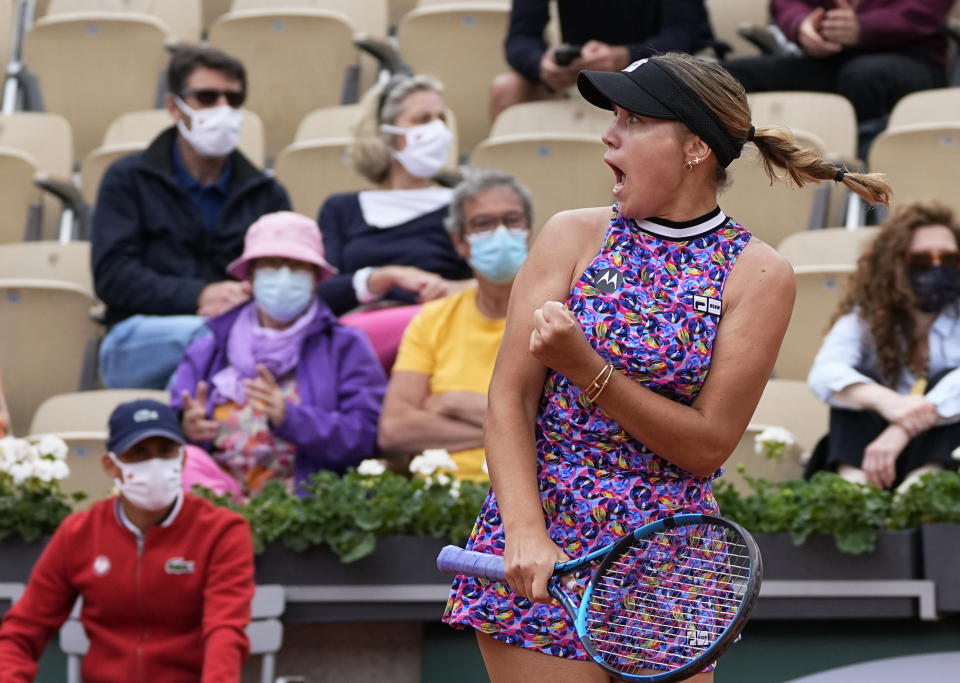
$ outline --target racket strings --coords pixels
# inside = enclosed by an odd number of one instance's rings
[[[735,617],[748,585],[751,567],[748,549],[737,534],[725,528],[706,525],[690,526],[640,539],[613,562],[595,582],[586,611],[587,628],[597,653],[610,665],[626,673],[634,674],[648,670],[673,670],[681,667],[705,653],[721,637]]]

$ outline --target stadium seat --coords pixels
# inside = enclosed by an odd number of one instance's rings
[[[470,154],[475,146],[488,135],[491,122],[489,116],[489,87],[495,76],[509,69],[504,56],[503,42],[508,23],[509,3],[465,3],[419,7],[405,15],[396,31],[400,56],[412,65],[415,72],[433,75],[443,84],[445,101],[456,114],[459,125],[459,152],[461,156]]]
[[[29,433],[32,438],[38,438],[46,434],[58,436],[66,442],[69,448],[67,463],[70,468],[70,475],[60,484],[65,493],[83,492],[89,497],[76,507],[83,508],[104,497],[110,492],[112,485],[103,472],[99,457],[106,452],[109,415],[118,404],[147,397],[164,403],[169,403],[169,395],[164,391],[145,389],[113,389],[76,392],[56,395],[46,399],[37,408],[31,421]]]
[[[724,465],[724,475],[719,479],[730,483],[741,492],[747,494],[750,490],[743,476],[738,470],[738,465],[744,465],[746,475],[775,482],[803,477],[803,466],[800,458],[808,457],[819,440],[829,429],[829,407],[811,392],[803,380],[770,379],[765,387],[757,408],[744,435],[733,453]],[[795,452],[786,454],[782,460],[772,460],[755,451],[755,437],[767,427],[782,427],[794,436],[798,447]]]
[[[230,11],[233,0],[202,0],[202,25],[205,37],[212,25],[218,17]]]
[[[348,154],[351,138],[330,138],[323,140],[307,140],[296,142],[282,150],[277,157],[274,168],[277,180],[286,188],[295,211],[311,217],[316,217],[322,202],[332,193],[374,189],[373,184],[355,170]]]
[[[38,169],[33,157],[17,149],[0,147],[0,206],[4,207],[0,215],[0,244],[23,241],[28,235],[28,222],[31,218],[31,213],[38,217],[41,198],[41,192],[33,183]],[[35,229],[39,231],[39,223],[35,221]]]
[[[17,0],[0,0],[0,55],[5,65],[11,54],[11,43],[14,31]]]
[[[960,195],[957,191],[956,172],[960,165],[960,122],[954,124],[934,123],[921,123],[902,126],[896,129],[888,128],[875,139],[869,153],[869,166],[872,171],[886,173],[889,184],[894,188],[894,204],[901,205],[915,201],[937,199],[951,207],[955,212],[960,210]]]
[[[169,58],[164,48],[167,37],[165,25],[156,18],[126,14],[65,14],[46,17],[37,21],[24,40],[25,65],[38,76],[46,110],[63,115],[70,122],[74,136],[74,158],[79,159],[100,143],[109,123],[122,113],[150,108],[154,102],[158,78]]]
[[[0,245],[0,272],[4,278],[38,278],[72,283],[92,292],[93,284],[91,265],[91,244],[85,241],[75,241],[64,243],[52,240],[44,240]]]
[[[274,675],[276,653],[280,650],[283,639],[283,624],[280,619],[285,609],[285,598],[283,585],[258,585],[251,603],[251,620],[245,629],[250,648],[249,655],[262,655],[259,682],[264,683],[275,683]],[[80,620],[80,611],[83,600],[78,599],[68,619],[61,628],[59,635],[59,647],[67,656],[67,683],[81,683],[80,674],[80,660],[89,648],[90,644]],[[304,680],[299,677],[291,677],[291,679]],[[276,683],[286,679],[276,679]]]
[[[534,231],[538,230],[551,216],[560,211],[575,208],[610,205],[612,201],[611,191],[615,183],[614,175],[602,160],[606,147],[596,135],[572,134],[529,134],[498,137],[481,142],[470,157],[470,167],[499,169],[514,175],[531,190],[534,202]]]
[[[855,265],[864,248],[873,240],[879,230],[877,227],[864,227],[853,230],[842,228],[827,228],[791,233],[776,247],[780,254],[795,266]]]
[[[22,433],[42,399],[58,394],[77,390],[80,386],[88,343],[96,339],[100,331],[99,326],[91,319],[90,310],[95,303],[93,292],[88,288],[70,282],[48,279],[3,277],[0,281],[0,329],[4,338],[0,348],[0,373],[8,392],[7,397],[14,433]]]
[[[346,15],[358,33],[368,37],[386,39],[388,35],[388,13],[387,0],[233,0],[231,12],[255,9],[296,9],[304,8],[316,10],[339,12]]]
[[[797,284],[797,292],[791,319],[774,367],[774,377],[778,379],[791,379],[805,381],[815,356],[829,328],[831,320],[838,307],[848,281],[855,268],[853,264],[794,267]]]
[[[145,149],[152,140],[164,130],[175,124],[165,108],[124,113],[112,122],[104,135],[103,144],[85,156],[80,166],[81,189],[84,200],[92,205],[95,201],[100,182],[109,165],[121,157]],[[262,120],[253,112],[245,109],[243,127],[238,147],[256,166],[263,168],[265,161],[265,140]]]
[[[354,27],[343,13],[304,9],[278,10],[231,12],[218,18],[210,29],[209,43],[241,59],[248,70],[249,93],[247,105],[262,117],[266,134],[266,153],[268,158],[274,158],[283,147],[292,141],[297,127],[304,116],[315,108],[340,104],[345,75],[349,66],[357,62],[357,51],[353,44]]]
[[[594,106],[577,97],[570,99],[548,100],[516,104],[502,111],[493,123],[487,139],[507,135],[531,133],[571,133],[593,135],[598,139],[606,132],[613,120],[612,113]]]
[[[731,52],[725,58],[752,56],[760,55],[760,50],[754,45],[738,34],[738,29],[742,26],[766,26],[769,22],[769,0],[706,0],[705,4],[710,18],[710,22],[716,38],[726,43],[731,47]]]
[[[351,138],[354,133],[354,127],[362,114],[361,106],[354,104],[347,104],[320,108],[308,113],[301,121],[297,128],[294,139],[296,142],[302,141],[335,138]]]
[[[751,110],[753,123],[757,125],[782,125],[792,130],[802,131],[817,137],[823,146],[823,150],[827,155],[854,165],[857,154],[857,125],[855,112],[850,102],[842,96],[830,93],[799,91],[795,92],[777,91],[748,94],[748,99]]]
[[[890,115],[887,127],[889,131],[908,125],[920,123],[941,123],[960,124],[960,87],[951,87],[926,90],[911,93],[905,96],[896,103]]]
[[[202,13],[200,0],[50,0],[45,16],[83,12],[109,13],[130,13],[155,17],[165,24],[170,35],[176,38],[179,43],[194,44],[199,43],[201,36],[201,19]]]
[[[744,147],[741,157],[733,162],[728,169],[731,184],[721,192],[719,203],[727,215],[733,218],[761,239],[772,245],[778,245],[788,234],[809,229],[822,227],[826,224],[830,187],[826,184],[808,184],[801,188],[779,181],[772,184],[764,170],[755,147],[750,143]],[[807,133],[795,130],[795,135],[805,144],[823,149],[823,143]]]

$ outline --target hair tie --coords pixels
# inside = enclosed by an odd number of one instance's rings
[[[752,124],[748,130],[747,134],[746,139],[747,142],[751,142],[754,140],[755,134],[755,128]]]
[[[846,169],[841,167],[837,169],[834,178],[834,182],[842,182],[844,177],[846,173]]]

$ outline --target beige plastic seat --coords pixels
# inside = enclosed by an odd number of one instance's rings
[[[794,266],[797,285],[797,293],[792,315],[788,328],[774,367],[774,376],[778,379],[792,379],[805,381],[813,361],[829,328],[831,319],[838,307],[850,278],[855,269],[854,264],[816,266]]]
[[[343,13],[305,9],[277,10],[231,12],[220,17],[210,29],[209,43],[241,59],[248,70],[249,91],[247,105],[262,117],[266,133],[266,153],[268,158],[274,158],[284,146],[293,140],[297,127],[304,116],[315,108],[339,104],[347,66],[357,61],[357,51],[353,44],[354,27]]]
[[[33,438],[48,434],[58,436],[66,442],[69,448],[67,462],[71,474],[60,484],[65,493],[82,492],[89,497],[77,507],[84,508],[109,494],[114,485],[102,470],[101,457],[106,451],[109,415],[118,404],[139,399],[152,399],[165,403],[169,403],[169,395],[164,391],[145,389],[113,389],[66,393],[53,396],[43,401],[34,413],[29,432]]]
[[[233,0],[231,11],[240,11],[253,9],[304,8],[326,11],[336,11],[346,15],[359,34],[369,37],[385,39],[388,34],[388,0]]]
[[[320,108],[310,112],[303,118],[297,128],[294,140],[298,141],[338,138],[351,138],[354,133],[354,127],[362,115],[361,106],[356,104],[347,104]]]
[[[960,166],[960,122],[953,124],[931,123],[912,124],[893,129],[889,128],[875,139],[869,154],[870,170],[887,174],[887,180],[894,189],[894,203],[899,206],[913,201],[938,199],[956,211],[960,211],[960,194],[957,190],[957,170]]]
[[[355,170],[348,154],[351,138],[331,138],[323,140],[307,140],[296,142],[282,150],[276,160],[274,169],[277,180],[287,189],[294,210],[310,217],[316,217],[323,201],[332,193],[374,189],[373,184]]]
[[[729,44],[732,49],[726,58],[731,58],[760,55],[760,51],[757,47],[739,35],[737,31],[741,26],[766,26],[769,22],[769,0],[706,0],[705,4],[707,9],[715,37]]]
[[[41,400],[57,394],[75,390],[79,387],[87,343],[99,335],[99,326],[90,318],[90,309],[95,303],[92,291],[74,283],[54,280],[18,278],[2,278],[0,282],[0,329],[3,333],[0,348],[0,373],[7,388],[11,419],[15,433],[22,433]]]
[[[202,25],[204,32],[208,31],[210,27],[218,17],[229,12],[233,4],[233,0],[201,0],[202,20]]]
[[[92,292],[93,286],[91,267],[91,244],[86,241],[76,241],[65,243],[52,240],[44,240],[0,245],[0,275],[4,278],[38,278],[72,283]]]
[[[153,105],[158,77],[169,58],[164,48],[167,37],[165,25],[156,18],[126,14],[62,14],[39,19],[24,39],[24,54],[27,67],[37,74],[46,110],[63,115],[70,122],[74,136],[74,158],[81,158],[100,143],[110,122],[122,113],[146,109]]]
[[[0,56],[5,64],[8,60],[10,56],[11,46],[11,42],[14,30],[17,0],[0,0]]]
[[[721,479],[734,485],[740,491],[747,494],[750,490],[743,476],[738,470],[739,464],[744,466],[746,475],[771,481],[784,481],[803,477],[803,461],[807,458],[821,437],[829,430],[829,407],[812,393],[803,380],[770,379],[765,387],[757,408],[744,435],[734,452],[724,465],[724,473]],[[768,427],[782,427],[792,434],[798,446],[780,460],[772,460],[755,450],[755,437]]]
[[[433,75],[444,85],[444,96],[448,106],[456,113],[460,129],[459,153],[468,156],[477,144],[487,136],[491,123],[489,116],[489,87],[496,75],[508,70],[504,55],[503,42],[508,22],[509,6],[486,3],[466,3],[419,7],[405,15],[398,27],[397,36],[400,55],[413,66],[415,72]]]
[[[130,13],[155,17],[166,25],[169,33],[182,43],[192,44],[199,43],[201,36],[201,19],[202,13],[200,0],[50,0],[46,16],[82,12],[93,12]]]
[[[549,100],[516,104],[502,111],[493,123],[488,138],[494,138],[505,135],[532,133],[572,133],[594,135],[599,139],[609,127],[612,121],[612,113],[594,106],[579,97],[570,99]]]
[[[612,173],[602,160],[606,147],[596,135],[558,134],[531,134],[500,137],[483,141],[474,151],[470,158],[471,167],[498,169],[511,173],[530,189],[534,202],[534,227],[537,231],[549,218],[559,211],[584,207],[610,205],[612,201],[611,192],[615,181]]]
[[[853,164],[857,155],[857,128],[856,115],[851,102],[842,96],[830,93],[798,91],[777,91],[748,94],[748,99],[751,110],[753,123],[757,125],[782,125],[794,131],[816,136],[822,145],[822,150],[828,155]]]
[[[950,87],[919,91],[906,95],[896,103],[889,117],[887,128],[891,130],[908,125],[920,123],[947,123],[960,124],[960,87]]]
[[[111,123],[104,136],[103,144],[86,155],[81,164],[81,190],[84,200],[90,203],[95,202],[100,182],[110,164],[122,157],[145,149],[156,136],[174,124],[168,112],[164,108],[125,113]],[[245,109],[243,126],[238,146],[241,151],[252,163],[262,168],[265,163],[265,134],[262,120],[253,112]]]
[[[776,245],[783,241],[787,235],[814,227],[822,227],[826,222],[830,188],[827,184],[807,184],[801,189],[780,181],[772,184],[764,171],[756,148],[751,144],[746,144],[741,156],[727,168],[732,183],[720,193],[720,205],[727,214],[768,244]],[[807,133],[795,130],[795,135],[805,144],[822,149],[823,143]]]
[[[794,266],[855,265],[864,248],[874,239],[879,230],[879,227],[864,227],[853,230],[842,228],[828,228],[791,233],[777,246],[777,250]]]
[[[41,202],[41,192],[34,184],[34,178],[37,173],[37,166],[33,157],[17,149],[0,148],[0,206],[4,207],[0,215],[0,244],[24,241],[26,234],[28,215],[32,206]]]

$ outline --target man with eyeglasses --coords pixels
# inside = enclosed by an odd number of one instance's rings
[[[100,349],[100,373],[106,387],[164,388],[187,346],[197,337],[207,333],[203,318],[219,314],[250,298],[249,284],[231,280],[225,266],[241,254],[245,229],[263,214],[291,209],[286,192],[237,150],[247,87],[244,65],[238,60],[213,48],[179,47],[168,65],[166,107],[176,124],[159,135],[146,150],[118,160],[107,171],[100,185],[92,223],[92,258],[96,293],[107,306],[106,321],[109,328]]]
[[[508,302],[515,277],[526,256],[532,221],[532,202],[529,192],[513,176],[497,171],[474,171],[456,188],[452,196],[446,226],[459,253],[470,263],[477,285],[463,291],[425,304],[405,330],[391,375],[378,428],[379,445],[383,450],[413,455],[434,447],[448,450],[457,466],[457,478],[484,480],[483,425],[486,413],[487,390],[504,330]]]

